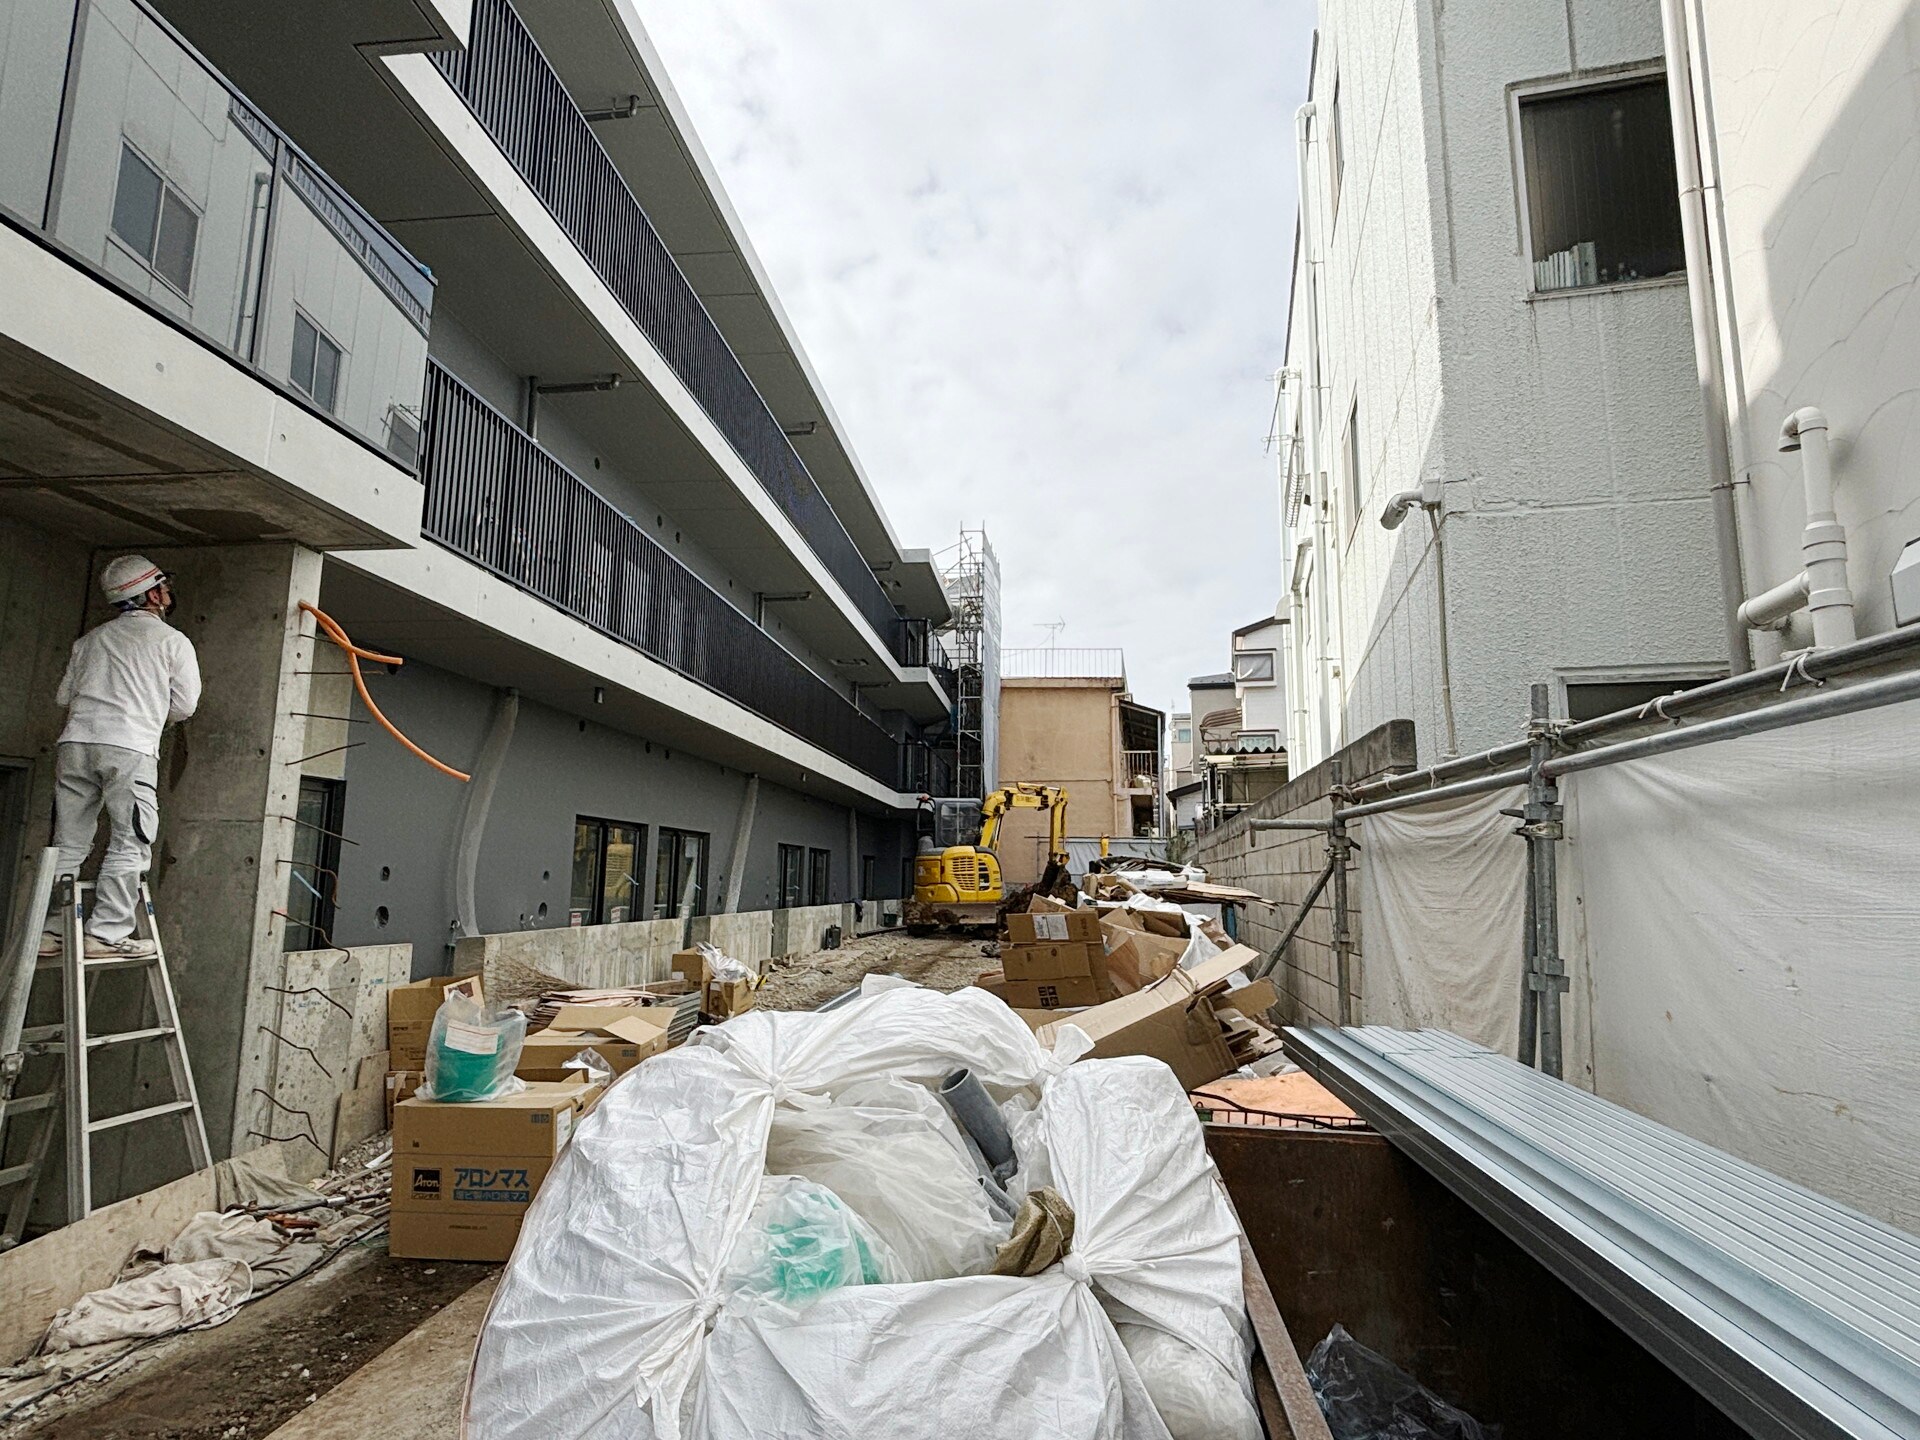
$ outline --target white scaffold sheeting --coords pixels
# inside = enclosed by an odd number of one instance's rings
[[[1507,1055],[1513,1052],[1518,1027],[1526,848],[1513,834],[1516,822],[1498,811],[1522,804],[1524,791],[1513,789],[1364,817],[1357,825],[1363,1012],[1364,1023],[1407,1029],[1441,1028]]]
[[[1906,703],[1569,776],[1569,827],[1591,968],[1590,1022],[1598,1094],[1910,1231],[1920,1231],[1920,892],[1912,877],[1920,830],[1920,705]]]
[[[884,1433],[895,1440],[1043,1436],[1064,1440],[1170,1440],[1149,1391],[1156,1378],[1135,1365],[1114,1324],[1145,1324],[1184,1341],[1183,1367],[1217,1365],[1225,1412],[1210,1434],[1255,1434],[1236,1226],[1186,1096],[1166,1066],[1143,1058],[1073,1062],[1086,1040],[1050,1054],[1003,1004],[979,989],[951,995],[895,985],[825,1014],[751,1012],[624,1075],[583,1123],[536,1198],[483,1330],[468,1399],[465,1433],[474,1440],[645,1440],[649,1437],[853,1437]],[[845,1284],[797,1306],[765,1299],[731,1284],[762,1189],[773,1122],[802,1127],[807,1114],[880,1105],[888,1085],[936,1085],[957,1063],[968,1065],[1010,1118],[1024,1178],[1053,1185],[1078,1217],[1066,1259],[1031,1279],[972,1273],[918,1283]]]

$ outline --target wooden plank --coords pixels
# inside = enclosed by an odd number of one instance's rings
[[[1316,1400],[1295,1347],[1244,1232],[1240,1236],[1244,1300],[1258,1346],[1254,1367],[1255,1387],[1270,1440],[1332,1440],[1331,1433]]]

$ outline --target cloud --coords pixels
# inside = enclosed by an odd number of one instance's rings
[[[919,0],[909,5],[868,0],[642,0],[642,16],[903,543],[945,548],[963,527],[985,525],[1002,563],[1006,645],[1043,644],[1040,622],[1065,619],[1060,645],[1126,647],[1135,696],[1156,707],[1181,703],[1186,676],[1224,667],[1230,629],[1274,608],[1281,582],[1274,472],[1263,443],[1284,330],[1293,225],[1291,113],[1304,94],[1312,20],[1308,0],[1209,0],[1180,6],[1137,0]]]

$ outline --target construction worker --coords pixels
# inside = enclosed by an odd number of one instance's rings
[[[153,942],[132,937],[141,876],[148,868],[158,822],[157,783],[159,743],[164,727],[193,715],[202,691],[194,645],[165,619],[175,606],[169,576],[144,556],[128,555],[110,560],[101,574],[102,589],[119,613],[75,641],[56,698],[69,712],[57,746],[54,843],[59,849],[58,875],[77,875],[93,847],[100,810],[106,809],[110,832],[85,926],[84,951],[91,958],[136,958],[153,953]],[[40,946],[41,955],[59,955],[63,938],[51,921]]]

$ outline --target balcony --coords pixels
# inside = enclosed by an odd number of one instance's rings
[[[721,434],[779,510],[787,517],[851,603],[898,660],[910,651],[902,618],[826,498],[547,60],[507,0],[475,0],[469,49],[436,53],[432,58],[445,78]]]
[[[1161,757],[1156,750],[1128,750],[1122,752],[1122,789],[1130,794],[1153,795],[1158,793]]]
[[[17,8],[3,50],[5,88],[0,91],[0,206],[146,310],[242,365],[303,407],[380,451],[409,473],[415,468],[433,284],[415,260],[140,0],[45,0]]]
[[[429,363],[421,473],[427,492],[422,532],[440,544],[591,627],[768,720],[890,787],[901,783],[900,746],[893,736],[800,662],[510,421],[442,367]]]

